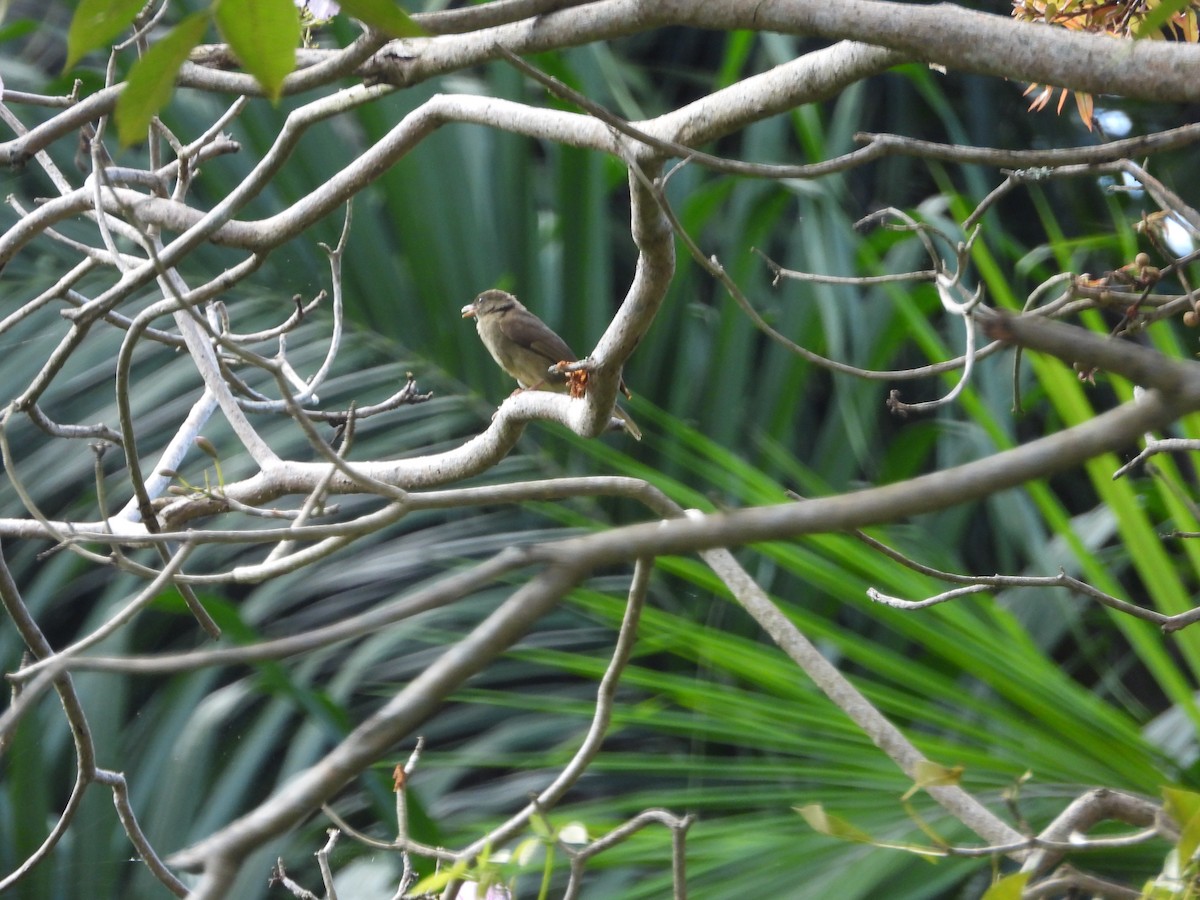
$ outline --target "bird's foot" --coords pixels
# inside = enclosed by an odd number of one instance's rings
[[[585,396],[587,388],[588,378],[588,371],[582,369],[567,373],[566,377],[567,381],[569,394],[573,398],[581,398]]]

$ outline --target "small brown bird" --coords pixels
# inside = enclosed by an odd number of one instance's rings
[[[577,357],[563,340],[510,293],[492,288],[483,292],[470,304],[461,309],[462,318],[474,318],[478,332],[487,350],[503,370],[516,379],[522,389],[538,389],[559,392],[568,391],[568,375],[549,373],[548,369],[557,363],[577,361]],[[623,424],[626,431],[637,440],[641,439],[641,432],[628,413],[618,405],[613,413]],[[622,381],[621,389],[627,393]]]

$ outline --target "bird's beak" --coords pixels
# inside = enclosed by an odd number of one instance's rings
[[[461,309],[461,318],[472,318],[476,317],[476,307],[472,304],[468,304]]]

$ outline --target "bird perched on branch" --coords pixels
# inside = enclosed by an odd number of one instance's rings
[[[578,358],[561,338],[511,294],[501,290],[492,289],[483,292],[470,304],[461,309],[462,318],[474,318],[478,332],[487,350],[503,370],[516,379],[521,389],[536,389],[560,392],[570,391],[573,396],[582,396],[586,388],[587,371],[557,373],[548,370],[557,364],[574,362]],[[626,411],[617,405],[613,412],[628,433],[638,441],[642,436],[639,428]],[[622,381],[620,388],[628,397],[629,393]]]

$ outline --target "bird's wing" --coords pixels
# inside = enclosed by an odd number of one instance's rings
[[[502,320],[501,327],[507,337],[521,345],[545,357],[548,366],[561,361],[575,361],[577,357],[563,340],[533,315],[527,312],[522,315],[508,315]]]

